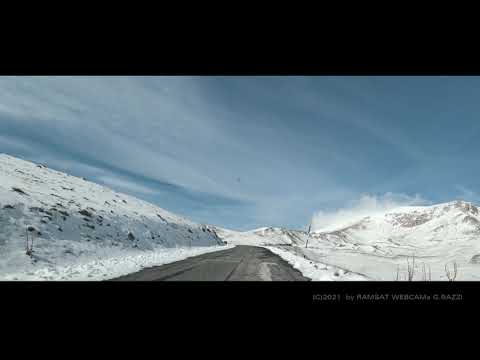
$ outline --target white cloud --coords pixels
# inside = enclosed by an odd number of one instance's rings
[[[259,222],[278,225],[302,223],[320,203],[341,202],[352,196],[342,171],[337,175],[337,169],[363,170],[365,164],[354,159],[350,152],[342,151],[333,139],[329,141],[328,128],[317,138],[314,132],[305,137],[305,129],[284,121],[281,117],[307,113],[316,119],[324,119],[325,124],[340,119],[360,127],[357,112],[345,110],[346,106],[332,97],[324,97],[326,90],[320,96],[314,87],[302,91],[303,78],[267,84],[260,78],[230,79],[227,86],[217,88],[207,81],[193,77],[48,77],[0,77],[0,131],[13,138],[22,139],[25,145],[31,147],[36,161],[52,163],[64,171],[102,181],[108,185],[139,193],[151,194],[151,190],[142,185],[115,181],[115,169],[122,169],[126,173],[174,185],[192,192],[206,193],[251,204],[247,215]],[[285,96],[288,114],[283,116],[274,105]],[[224,92],[246,87],[237,97],[241,102],[232,101]],[[272,92],[271,84],[284,86],[282,92]],[[266,99],[260,106],[253,100]],[[290,91],[296,88],[294,98]],[[15,150],[17,144],[8,144]],[[383,133],[375,133],[380,139]]]
[[[197,79],[190,77],[72,77],[43,76],[37,77],[0,77],[0,113],[6,117],[11,125],[9,131],[15,136],[16,126],[30,129],[35,128],[43,135],[42,142],[54,141],[67,148],[72,153],[81,154],[86,157],[100,159],[103,163],[164,182],[168,182],[195,191],[208,192],[230,197],[235,192],[237,197],[249,199],[254,196],[247,192],[242,193],[233,187],[229,173],[221,170],[233,163],[244,168],[253,165],[247,159],[263,157],[246,145],[228,126],[228,119],[236,114],[208,101]],[[264,165],[257,161],[256,166]],[[265,161],[269,155],[263,155]]]
[[[352,202],[348,207],[339,209],[332,211],[319,211],[312,216],[312,231],[330,231],[347,226],[351,225],[365,217],[383,213],[401,206],[406,206],[425,205],[430,203],[419,195],[411,196],[404,194],[396,194],[389,192],[379,196],[367,194],[363,194],[359,199]]]

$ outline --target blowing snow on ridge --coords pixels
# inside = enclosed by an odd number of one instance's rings
[[[212,226],[197,224],[153,205],[130,196],[118,193],[108,188],[50,169],[45,166],[21,160],[4,154],[0,154],[0,280],[94,280],[105,279],[136,271],[146,266],[158,265],[225,248]]]

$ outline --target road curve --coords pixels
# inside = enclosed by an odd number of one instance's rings
[[[250,246],[237,246],[233,248],[205,254],[193,257],[180,261],[156,267],[147,268],[135,273],[130,274],[111,280],[116,281],[306,281],[310,280],[302,275],[299,271],[295,269],[287,262],[277,255],[265,248]]]

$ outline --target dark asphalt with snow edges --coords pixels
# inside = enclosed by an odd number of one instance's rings
[[[277,255],[265,248],[250,246],[237,246],[233,248],[205,254],[161,266],[144,269],[138,272],[123,276],[112,280],[117,281],[308,281],[311,280],[301,275],[301,272],[295,269],[287,262]]]

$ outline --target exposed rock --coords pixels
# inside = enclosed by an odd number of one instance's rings
[[[477,254],[475,255],[471,258],[470,263],[475,264],[480,264],[480,254]]]
[[[88,217],[92,217],[92,213],[91,213],[87,210],[84,209],[84,210],[79,211],[80,214]]]
[[[63,197],[56,194],[51,193],[50,195],[61,199],[64,200],[68,200]]]
[[[454,203],[455,208],[459,209],[463,212],[467,213],[471,213],[475,215],[477,215],[479,212],[478,208],[472,204],[464,201],[458,201]]]
[[[163,221],[166,223],[168,223],[166,219],[164,219],[161,215],[157,214],[156,213],[157,217],[158,217]]]
[[[407,227],[412,227],[421,225],[431,220],[432,218],[431,214],[427,213],[422,213],[420,214],[395,214],[394,216],[395,220],[399,223],[400,226]]]
[[[29,196],[28,194],[21,189],[16,187],[12,187],[12,191],[19,193],[19,194]]]
[[[479,225],[480,223],[477,219],[472,216],[468,215],[464,217],[462,221],[464,223],[468,223],[474,225]]]

